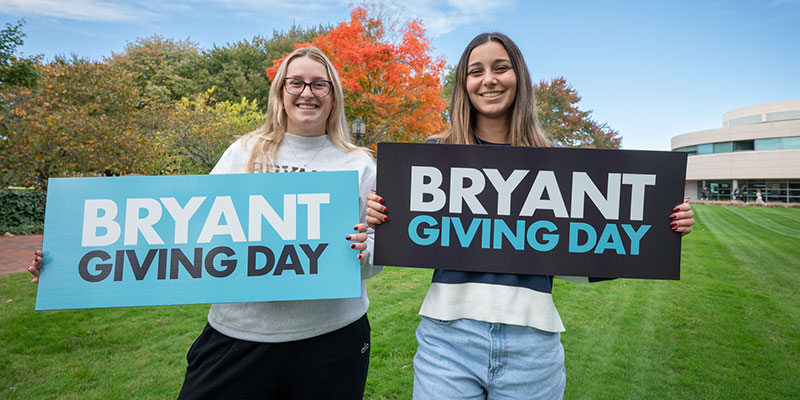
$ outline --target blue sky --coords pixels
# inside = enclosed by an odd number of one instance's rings
[[[454,65],[466,44],[479,32],[500,30],[520,45],[535,81],[564,76],[582,96],[580,108],[593,111],[593,117],[620,131],[625,149],[669,150],[669,138],[683,133],[720,127],[723,113],[737,108],[771,102],[800,99],[800,0],[730,1],[623,1],[398,0],[382,3],[397,5],[398,19],[421,18],[435,47],[434,54],[443,56]],[[304,27],[342,22],[348,18],[350,0],[339,1],[295,2],[279,0],[0,0],[0,23],[13,23],[25,17],[25,45],[21,48],[25,55],[43,54],[47,60],[58,54],[82,56],[100,60],[124,49],[126,43],[155,34],[193,41],[206,48],[287,29],[294,23]]]

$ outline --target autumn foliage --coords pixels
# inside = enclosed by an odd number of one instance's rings
[[[217,101],[213,96],[214,89],[181,100],[168,102],[142,97],[132,75],[117,66],[98,62],[57,60],[39,67],[40,84],[34,88],[15,87],[3,91],[3,96],[12,106],[0,115],[0,174],[5,184],[10,184],[45,188],[49,178],[71,176],[107,176],[131,174],[204,174],[209,172],[227,146],[239,136],[257,127],[264,120],[256,101],[243,99],[239,102]]]
[[[441,87],[440,79],[445,66],[445,60],[441,57],[431,57],[431,45],[419,20],[410,21],[400,33],[402,39],[396,44],[380,40],[386,35],[381,19],[369,17],[366,7],[357,7],[351,12],[350,19],[316,38],[310,43],[297,44],[296,48],[312,45],[321,49],[330,59],[340,76],[344,92],[346,113],[349,119],[361,118],[366,122],[367,130],[360,144],[366,146],[371,146],[381,141],[416,141],[445,128],[441,116],[446,104],[440,97]],[[269,79],[273,80],[284,57],[274,62],[267,72]]]
[[[2,117],[3,126],[2,159],[0,170],[4,176],[14,178],[14,183],[44,187],[48,178],[58,176],[75,176],[75,174],[116,175],[134,172],[147,172],[146,163],[153,157],[148,134],[142,131],[140,121],[147,111],[141,112],[138,90],[131,82],[131,77],[120,69],[102,63],[79,60],[72,62],[59,59],[46,65],[38,66],[39,84],[36,88],[14,87],[3,94],[10,105]]]
[[[21,59],[14,52],[22,43],[21,23],[6,26],[0,37],[0,185],[45,187],[50,177],[207,173],[230,142],[261,124],[270,82],[274,79],[278,67],[292,48],[315,45],[328,55],[342,80],[347,118],[365,120],[367,131],[358,144],[372,148],[380,141],[418,141],[445,128],[446,93],[452,93],[452,69],[442,85],[445,59],[432,56],[432,48],[420,20],[413,20],[396,29],[390,17],[357,6],[347,20],[334,27],[294,28],[287,33],[274,32],[271,38],[261,37],[203,51],[190,41],[177,41],[156,35],[129,44],[124,51],[101,62],[73,58],[69,60],[59,58],[43,64],[40,57]],[[578,109],[579,96],[563,77],[535,84],[541,121],[552,140],[566,147],[620,148],[619,132],[592,119],[591,112]]]

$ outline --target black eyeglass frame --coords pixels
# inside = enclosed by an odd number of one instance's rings
[[[283,88],[288,94],[293,95],[298,95],[302,94],[307,85],[309,87],[313,95],[320,97],[324,97],[328,96],[331,92],[333,88],[333,82],[329,80],[324,80],[320,79],[310,82],[306,82],[302,80],[297,78],[288,77],[283,79],[282,84]],[[294,93],[290,91],[287,85],[289,81],[303,82],[303,86],[298,92]],[[327,92],[324,94],[318,94],[315,89],[313,85],[319,82],[323,82],[327,83]]]

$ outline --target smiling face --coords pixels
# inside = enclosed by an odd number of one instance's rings
[[[496,118],[510,116],[510,109],[516,97],[517,78],[507,51],[499,42],[489,41],[474,48],[469,57],[466,81],[466,89],[470,103],[478,113],[478,117]]]
[[[332,90],[327,96],[315,96],[307,84],[299,95],[291,95],[283,88],[281,94],[284,108],[287,115],[287,132],[303,136],[319,136],[325,134],[327,122],[333,108],[334,96]],[[331,80],[323,64],[309,57],[300,57],[291,61],[286,71],[286,78],[295,78],[308,83],[318,80]]]

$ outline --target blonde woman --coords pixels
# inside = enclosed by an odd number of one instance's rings
[[[361,298],[297,301],[212,304],[208,316],[208,323],[187,354],[188,365],[179,399],[232,399],[236,398],[303,399],[362,399],[369,361],[370,329],[366,314],[368,303],[364,281],[380,272],[382,268],[371,264],[372,231],[364,225],[366,196],[375,186],[375,165],[369,154],[351,143],[343,106],[343,95],[339,77],[327,57],[319,49],[308,47],[292,52],[280,66],[271,88],[266,121],[259,129],[244,136],[229,147],[212,170],[211,174],[250,173],[270,173],[307,171],[356,170],[359,176],[360,222],[349,232],[342,232],[342,245],[359,250],[362,282]],[[37,253],[30,270],[37,277],[41,264],[41,253]]]

